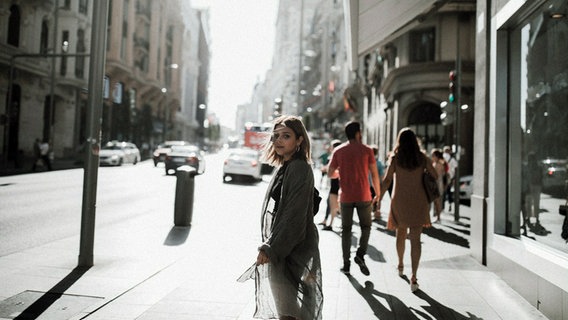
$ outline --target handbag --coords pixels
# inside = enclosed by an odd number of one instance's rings
[[[438,187],[437,180],[429,173],[427,169],[424,169],[423,176],[423,183],[427,198],[430,203],[441,196],[440,191]]]
[[[320,197],[319,192],[314,186],[313,195],[313,214],[315,215],[318,213],[321,200],[322,200],[321,195]]]

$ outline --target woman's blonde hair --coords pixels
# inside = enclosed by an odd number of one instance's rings
[[[273,120],[273,130],[279,125],[284,126],[291,129],[297,137],[295,138],[304,137],[297,151],[293,156],[293,158],[301,159],[311,164],[311,146],[309,136],[305,127],[300,117],[288,115],[283,115]],[[272,141],[268,141],[264,148],[264,153],[263,157],[264,161],[274,166],[281,165],[284,163],[283,157],[278,155],[275,150],[274,145]]]

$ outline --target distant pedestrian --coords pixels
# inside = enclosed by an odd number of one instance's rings
[[[383,188],[381,194],[381,200],[384,195],[387,187],[394,183],[392,195],[390,212],[387,224],[388,230],[396,230],[396,248],[398,256],[398,270],[399,276],[403,276],[404,268],[403,260],[405,249],[405,242],[408,236],[411,247],[411,261],[412,275],[410,281],[412,293],[418,289],[417,274],[421,253],[421,234],[424,227],[431,226],[429,211],[430,207],[422,181],[423,173],[425,169],[437,178],[437,174],[428,156],[421,151],[415,134],[410,128],[404,128],[399,132],[396,143],[383,183]]]
[[[264,319],[321,319],[323,302],[321,266],[318,244],[319,240],[318,232],[313,220],[313,201],[314,179],[311,163],[310,144],[309,136],[300,118],[293,116],[281,116],[275,120],[271,140],[265,149],[264,158],[268,163],[279,167],[270,183],[262,206],[261,225],[262,242],[255,264],[238,279],[240,282],[254,277],[256,286],[256,309],[254,317]]]
[[[378,146],[374,145],[370,146],[372,147],[375,158],[378,172],[379,180],[379,184],[382,179],[383,179],[385,172],[385,167],[381,160],[379,159],[378,154],[378,150],[379,152]],[[381,215],[380,206],[376,202],[372,209],[373,215],[375,221],[379,221],[381,217]],[[371,195],[373,198],[377,195],[373,187],[371,185]],[[372,181],[372,176],[373,175],[369,174],[369,178],[370,184]]]
[[[332,151],[332,146],[330,145],[326,147],[324,153],[323,153],[317,158],[320,162],[320,169],[321,173],[320,184],[320,188],[323,188],[324,186],[323,182],[326,181],[327,175],[327,166],[329,162],[329,158]]]
[[[444,208],[445,201],[448,201],[449,211],[452,211],[452,205],[454,202],[454,196],[452,191],[452,187],[454,186],[456,170],[458,166],[458,162],[453,154],[450,146],[444,146],[443,151],[443,155],[444,159],[448,164],[449,168],[448,175],[449,180],[447,184],[442,203],[442,208]]]
[[[38,162],[42,161],[41,156],[41,147],[40,149],[41,142],[39,138],[36,138],[33,145],[33,150],[34,158],[32,167],[32,171],[34,172],[36,171]]]
[[[372,223],[372,205],[378,201],[378,194],[380,194],[380,185],[377,168],[373,151],[370,147],[362,143],[361,127],[359,122],[352,121],[346,124],[345,131],[348,141],[335,149],[332,155],[327,175],[335,176],[338,169],[341,193],[340,194],[340,208],[342,224],[342,240],[343,262],[342,273],[350,274],[350,264],[353,218],[353,210],[357,210],[361,232],[359,244],[354,260],[359,266],[362,273],[366,275],[371,274],[365,262],[364,257],[367,251]],[[372,185],[377,193],[376,197],[372,199],[369,181],[369,173],[372,173]]]
[[[431,158],[432,164],[437,173],[437,183],[439,191],[440,197],[434,199],[434,214],[436,218],[435,223],[441,223],[441,214],[443,210],[443,206],[442,205],[444,192],[448,180],[447,176],[449,169],[448,163],[444,160],[442,150],[434,148],[431,152]]]
[[[333,229],[333,223],[335,218],[339,213],[339,192],[340,188],[339,183],[339,178],[335,175],[331,175],[335,177],[330,177],[330,186],[329,193],[327,201],[327,206],[325,216],[323,220],[320,224],[324,225],[323,230],[332,231]],[[331,148],[330,152],[332,153],[334,149],[341,145],[341,141],[336,139],[331,141]],[[329,216],[331,216],[329,224],[327,224],[327,220]]]
[[[41,162],[43,166],[47,168],[47,170],[51,171],[52,170],[51,163],[49,156],[49,143],[45,139],[43,143],[42,141],[41,143],[39,139],[36,139],[34,143],[33,149],[34,151],[34,162],[32,167],[32,171],[36,172],[38,162]]]

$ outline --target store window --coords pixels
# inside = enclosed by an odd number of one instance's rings
[[[565,205],[568,200],[568,19],[568,4],[564,1],[544,1],[543,5],[516,27],[511,29],[509,36],[511,47],[509,60],[510,64],[510,91],[512,95],[509,105],[510,115],[509,142],[509,199],[509,213],[507,235],[520,237],[568,253],[568,245],[562,235],[562,228],[565,217],[559,213],[560,205]]]

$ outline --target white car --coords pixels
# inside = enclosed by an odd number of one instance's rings
[[[111,141],[101,148],[99,152],[99,157],[100,165],[120,166],[125,163],[131,163],[135,165],[141,160],[140,152],[136,145],[132,143],[126,142]]]
[[[244,177],[251,178],[256,181],[262,180],[262,164],[260,161],[260,154],[258,151],[251,149],[233,149],[230,153],[226,160],[224,161],[223,170],[223,182],[226,182],[226,178],[229,177],[233,179],[240,177]]]

